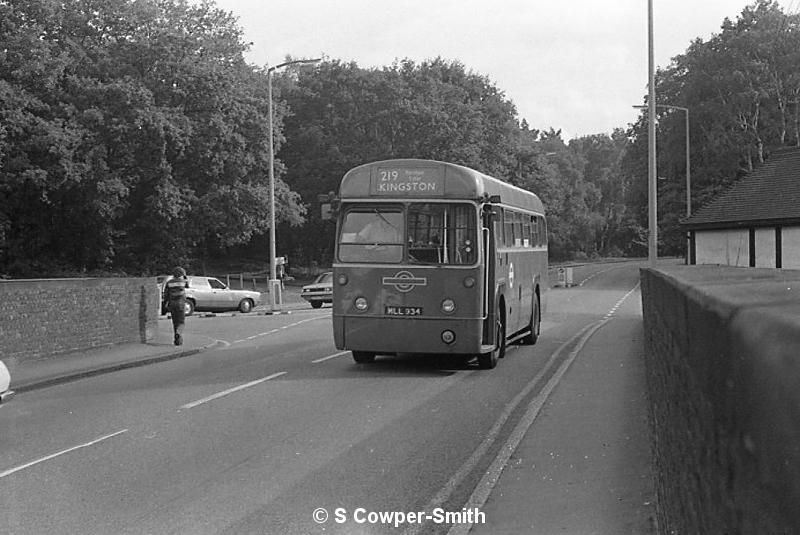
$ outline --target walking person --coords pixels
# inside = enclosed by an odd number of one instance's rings
[[[185,321],[186,290],[189,286],[188,279],[185,270],[179,266],[174,269],[172,277],[166,281],[164,289],[164,299],[172,319],[174,335],[174,344],[177,346],[183,344],[182,334]]]

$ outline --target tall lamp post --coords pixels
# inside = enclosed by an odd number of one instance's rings
[[[275,198],[274,158],[273,135],[273,110],[272,87],[272,74],[275,70],[295,64],[311,64],[319,62],[322,58],[310,59],[289,61],[267,68],[268,88],[268,121],[269,143],[269,171],[270,205],[270,275],[269,288],[272,313],[279,311],[282,305],[281,282],[277,277],[276,258],[276,221]]]
[[[656,158],[656,137],[655,133],[656,109],[655,74],[653,16],[653,0],[648,0],[648,115],[649,119],[648,126],[648,246],[648,263],[651,268],[655,267],[657,259],[657,196],[656,173],[657,169]]]
[[[690,132],[689,109],[685,107],[662,104],[657,104],[655,107],[673,110],[678,110],[684,112],[685,116],[685,156],[686,190],[686,217],[689,218],[692,212],[691,207],[691,175],[690,152]],[[686,263],[690,264],[691,241],[687,233]],[[634,108],[643,109],[647,109],[647,106],[634,106]]]

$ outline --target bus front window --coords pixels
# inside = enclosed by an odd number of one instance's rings
[[[446,204],[442,203],[411,203],[408,209],[408,229],[409,261],[414,263],[471,265],[477,261],[477,250],[476,209],[474,205],[465,203]]]
[[[403,255],[403,236],[404,222],[403,213],[400,207],[376,207],[362,208],[352,208],[346,212],[342,221],[341,232],[339,239],[339,260],[343,262],[363,262],[398,263],[402,261]]]

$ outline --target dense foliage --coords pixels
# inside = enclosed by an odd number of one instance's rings
[[[193,267],[223,255],[252,255],[267,261],[266,234],[269,226],[267,72],[243,60],[248,47],[234,15],[218,9],[210,0],[0,0],[0,274],[23,276],[111,272],[154,273],[180,262]],[[374,70],[328,58],[311,68],[280,70],[273,75],[279,255],[288,254],[293,265],[332,262],[333,223],[321,219],[318,195],[333,192],[346,169],[369,161],[399,157],[430,158],[463,164],[539,193],[548,209],[551,256],[555,259],[600,255],[643,254],[646,241],[646,118],[629,128],[564,142],[558,130],[540,131],[519,120],[513,103],[488,78],[457,62],[436,58],[421,63],[405,60]],[[657,76],[659,102],[691,109],[692,188],[695,208],[779,146],[799,143],[800,41],[797,16],[784,14],[775,1],[759,0],[707,42],[697,40]],[[679,111],[660,110],[658,130],[660,219],[663,254],[683,251],[678,223],[685,212],[684,118]]]
[[[192,4],[184,0],[68,0],[18,0],[0,3],[0,242],[2,249],[0,272],[22,275],[121,270],[140,273],[159,269],[247,240],[268,227],[266,74],[246,64],[242,56],[247,47],[235,19],[210,3]],[[300,222],[303,211],[298,198],[282,183],[280,189],[284,220]]]

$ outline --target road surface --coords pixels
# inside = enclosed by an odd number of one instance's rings
[[[406,522],[397,528],[377,519],[378,512],[462,512],[488,472],[497,469],[532,400],[544,397],[546,385],[580,389],[557,372],[567,358],[578,356],[588,336],[602,336],[604,352],[630,351],[630,340],[642,329],[637,263],[588,265],[575,270],[576,287],[548,291],[540,341],[534,346],[512,346],[495,370],[479,370],[476,363],[418,356],[380,357],[371,365],[361,365],[333,347],[330,307],[272,316],[189,317],[186,336],[206,336],[220,341],[216,349],[182,359],[126,370],[22,394],[0,411],[0,502],[4,511],[0,531],[18,534],[90,533],[255,533],[446,533],[454,526],[434,521]],[[564,432],[551,422],[535,438],[543,449],[565,438],[580,445],[581,429]],[[485,532],[513,521],[490,516]],[[498,508],[488,494],[480,500],[487,513]],[[557,487],[542,503],[559,499]]]

